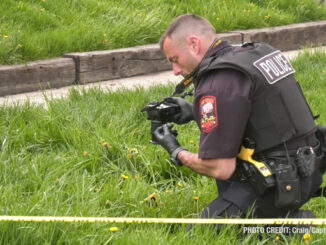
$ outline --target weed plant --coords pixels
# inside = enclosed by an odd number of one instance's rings
[[[238,29],[244,29],[276,26],[288,24],[326,19],[326,10],[322,5],[318,5],[315,0],[300,1],[296,0],[230,0],[218,1],[208,0],[178,1],[120,0],[114,1],[108,0],[0,0],[0,64],[20,64],[28,61],[56,57],[60,57],[63,53],[113,49],[148,44],[157,43],[160,36],[172,21],[181,14],[192,13],[205,17],[212,23],[218,32],[226,32]]]
[[[173,92],[173,84],[165,86],[155,86],[147,90],[138,87],[134,90],[106,91],[98,87],[88,90],[71,89],[69,98],[55,99],[47,98],[46,107],[26,103],[22,105],[5,105],[0,107],[0,163],[0,215],[125,217],[196,218],[202,209],[216,198],[217,192],[214,180],[197,174],[185,168],[179,168],[170,162],[168,154],[159,146],[150,144],[150,123],[139,110],[150,101],[159,100]],[[214,228],[203,225],[194,226],[191,234],[186,233],[186,225],[114,224],[25,223],[1,222],[0,227],[0,244],[186,244],[258,244],[274,244],[276,237],[280,236],[279,244],[292,244],[300,242],[300,236],[284,237],[277,234],[265,234],[259,239],[258,234],[243,235],[241,226],[226,226],[218,236]],[[314,113],[321,115],[317,123],[326,125],[326,107],[323,102],[326,95],[326,53],[318,52],[312,55],[307,51],[293,62],[297,78],[301,84]],[[196,124],[192,123],[177,127],[180,143],[191,151],[197,152],[199,133]],[[312,209],[319,218],[325,218],[326,202],[325,198],[315,198],[306,204],[305,208]],[[326,234],[311,234],[314,241],[326,240]],[[156,200],[145,201],[147,196],[156,193]],[[117,226],[119,230],[116,234],[109,231],[110,226]]]

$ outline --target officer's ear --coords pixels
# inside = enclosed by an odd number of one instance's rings
[[[192,35],[190,36],[189,36],[187,40],[187,44],[189,51],[195,55],[198,55],[200,52],[200,40],[198,36]]]

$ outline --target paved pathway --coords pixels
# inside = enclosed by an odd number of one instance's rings
[[[140,86],[147,88],[154,85],[161,84],[166,84],[167,82],[176,83],[181,81],[182,77],[173,75],[172,71],[167,71],[158,73],[128,78],[117,79],[103,82],[94,83],[83,85],[75,85],[74,87],[78,89],[83,88],[87,89],[94,87],[99,87],[104,90],[113,90],[124,88],[131,89],[135,87]],[[72,86],[57,89],[53,89],[42,91],[33,92],[2,97],[0,97],[0,105],[6,104],[10,104],[23,103],[27,101],[37,104],[45,104],[44,94],[49,98],[54,98],[52,99],[61,98],[67,96]],[[289,51],[283,53],[290,59],[295,58],[302,50]],[[326,53],[326,46],[322,48]],[[311,49],[312,53],[315,49]]]

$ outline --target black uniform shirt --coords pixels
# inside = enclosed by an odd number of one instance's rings
[[[247,121],[251,110],[250,93],[250,89],[251,83],[245,74],[235,70],[227,69],[208,73],[202,76],[195,84],[194,109],[194,115],[201,132],[198,156],[202,159],[223,158],[232,158],[237,156],[242,140]]]

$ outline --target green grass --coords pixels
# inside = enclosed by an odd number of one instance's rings
[[[139,88],[134,91],[122,90],[116,92],[104,91],[100,88],[78,91],[72,88],[68,99],[55,99],[47,98],[47,108],[26,103],[22,105],[6,105],[0,107],[0,188],[1,192],[0,207],[0,215],[75,216],[121,217],[195,218],[201,210],[216,198],[217,192],[214,180],[197,174],[185,168],[178,168],[169,162],[169,156],[161,147],[150,144],[149,122],[144,114],[140,113],[141,108],[151,100],[160,100],[173,92],[173,84],[166,86],[156,86],[146,90]],[[214,230],[204,225],[195,226],[191,237],[187,234],[185,225],[115,224],[19,223],[4,222],[0,224],[0,244],[106,244],[198,244],[273,244],[277,234],[265,235],[260,241],[255,233],[244,237],[239,227],[228,226],[217,236]],[[322,115],[317,123],[326,124],[326,107],[324,101],[326,94],[326,55],[320,52],[310,55],[306,52],[292,63],[297,71],[296,76],[300,82],[314,113]],[[181,144],[193,152],[197,152],[199,132],[194,122],[187,125],[177,127],[179,134],[178,138]],[[325,218],[326,202],[325,198],[315,198],[307,203],[304,207],[314,210],[318,217]],[[299,243],[300,237],[285,237],[279,244],[290,244]],[[158,195],[159,206],[153,202],[147,202],[143,200],[154,192]],[[326,235],[313,234],[313,240],[326,240]],[[108,231],[111,226],[117,226],[119,230],[116,234]],[[194,201],[193,196],[199,196],[199,201]],[[129,177],[123,180],[122,175]],[[102,146],[105,141],[108,145]]]
[[[58,57],[65,53],[72,52],[84,52],[88,51],[114,49],[139,45],[157,43],[164,31],[173,20],[181,14],[192,13],[205,17],[213,24],[218,32],[226,32],[237,29],[245,29],[275,26],[326,19],[326,9],[321,5],[317,5],[315,0],[302,1],[294,0],[233,0],[215,1],[211,0],[205,1],[200,0],[186,1],[158,0],[154,1],[144,0],[122,0],[116,1],[106,0],[1,0],[0,5],[0,64],[17,64],[39,59]]]

